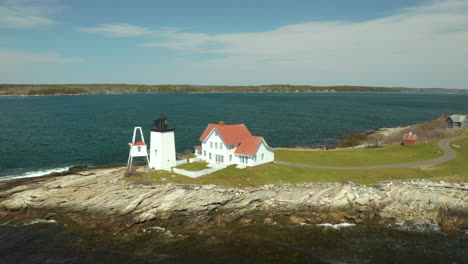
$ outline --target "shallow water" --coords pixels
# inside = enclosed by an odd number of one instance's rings
[[[128,143],[131,139],[134,126],[142,126],[147,140],[154,120],[163,112],[168,118],[171,126],[176,126],[176,151],[181,152],[199,144],[198,138],[208,123],[223,120],[227,123],[245,123],[253,134],[263,136],[272,147],[322,146],[336,143],[338,137],[381,127],[403,126],[434,119],[443,114],[468,113],[468,94],[445,94],[343,93],[332,94],[326,93],[315,94],[149,94],[93,95],[54,97],[0,97],[0,179],[9,176],[37,176],[53,171],[59,171],[70,166],[88,166],[124,164],[128,156]]]
[[[0,225],[0,263],[468,263],[468,234],[446,234],[438,232],[425,232],[402,230],[391,228],[361,225],[344,225],[339,228],[311,225],[288,227],[278,225],[270,226],[261,224],[248,226],[231,225],[227,227],[204,230],[180,231],[161,228],[147,228],[137,236],[123,235],[98,235],[83,231],[72,231],[59,223],[39,223],[30,225],[12,224]]]

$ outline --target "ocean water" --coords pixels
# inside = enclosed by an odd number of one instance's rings
[[[320,146],[335,144],[338,137],[382,127],[402,126],[435,119],[442,114],[468,113],[468,94],[382,93],[317,93],[315,94],[148,94],[92,95],[52,97],[0,97],[0,180],[16,177],[32,177],[55,171],[62,171],[71,166],[92,166],[124,164],[128,157],[128,143],[131,139],[134,126],[143,127],[145,139],[149,142],[149,130],[154,126],[153,120],[164,114],[168,119],[170,126],[175,127],[176,146],[178,153],[199,144],[198,138],[208,123],[216,123],[223,119],[227,124],[244,123],[254,135],[264,136],[271,147]]]
[[[312,225],[290,226],[254,224],[249,226],[231,225],[224,227],[215,227],[205,230],[178,230],[159,227],[147,227],[137,235],[117,234],[100,234],[72,229],[59,222],[40,220],[28,220],[23,223],[0,223],[0,263],[162,263],[339,263],[446,263],[461,264],[468,263],[468,234],[448,234],[437,231],[401,230],[397,228],[367,225]]]
[[[147,140],[154,121],[162,113],[167,116],[171,125],[176,128],[176,144],[178,153],[198,144],[198,138],[208,123],[222,120],[228,123],[245,123],[253,134],[264,136],[272,147],[317,146],[335,144],[338,137],[382,127],[402,126],[435,119],[442,114],[468,113],[468,95],[434,94],[400,94],[360,93],[356,94],[154,94],[94,95],[59,97],[0,97],[0,181],[17,177],[33,177],[74,166],[116,165],[125,163],[134,126],[142,126]],[[136,236],[124,234],[97,234],[73,225],[49,219],[0,219],[0,264],[7,263],[468,263],[468,234],[466,230],[457,234],[441,233],[436,226],[415,227],[402,223],[392,226],[353,225],[344,223],[336,225],[329,224],[296,226],[264,225],[214,227],[204,231],[196,230],[180,231],[161,228],[148,228]]]

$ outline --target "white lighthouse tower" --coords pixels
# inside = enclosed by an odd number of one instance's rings
[[[135,157],[145,157],[149,165],[147,146],[144,140],[144,138],[141,127],[135,127],[134,130],[133,134],[132,141],[129,145],[130,149],[129,153],[129,157],[127,165],[127,170],[131,170],[132,165],[134,156]],[[139,132],[141,140],[139,141],[136,140],[137,134]]]
[[[174,133],[175,129],[171,128],[168,128],[167,118],[161,115],[161,117],[154,121],[156,128],[151,129],[150,156],[150,161],[149,166],[154,169],[161,170],[171,171],[172,167],[176,166],[176,155]]]

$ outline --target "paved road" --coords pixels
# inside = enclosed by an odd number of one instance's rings
[[[441,157],[435,159],[418,162],[410,163],[398,164],[382,165],[366,166],[344,167],[322,166],[310,165],[297,163],[293,163],[280,161],[275,161],[276,163],[300,167],[313,168],[323,169],[344,170],[351,170],[374,169],[399,168],[410,167],[427,167],[431,166],[448,161],[456,157],[456,153],[450,146],[451,142],[464,138],[468,137],[467,135],[463,135],[457,137],[445,139],[439,142],[439,146],[443,149],[444,153]]]

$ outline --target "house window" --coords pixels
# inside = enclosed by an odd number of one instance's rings
[[[203,155],[206,156],[206,151],[203,151]]]
[[[220,145],[220,149],[223,149],[222,146],[221,142]]]
[[[242,156],[240,156],[240,162],[243,163],[248,163],[248,157]]]
[[[209,154],[209,158],[211,161],[212,158],[212,154],[210,152]]]
[[[229,160],[231,163],[232,159],[232,155],[229,155]]]
[[[216,141],[215,146],[216,150],[218,147],[218,143]]]
[[[213,142],[210,142],[210,148],[213,148]]]
[[[224,161],[224,156],[220,155],[215,155],[215,159],[217,163],[223,163]]]
[[[254,160],[256,163],[257,159],[256,156],[254,156]]]
[[[264,160],[264,154],[262,152],[261,159]]]

